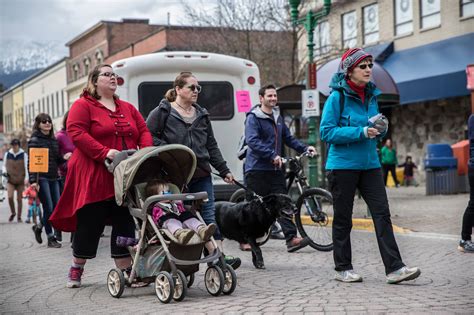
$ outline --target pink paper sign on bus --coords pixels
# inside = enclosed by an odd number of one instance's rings
[[[252,106],[251,103],[250,95],[248,90],[240,90],[236,91],[236,101],[237,99],[238,112],[249,112]]]

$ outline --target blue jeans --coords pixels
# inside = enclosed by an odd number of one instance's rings
[[[211,175],[206,177],[192,179],[189,183],[187,192],[193,193],[205,191],[207,192],[209,201],[207,203],[203,203],[200,213],[202,217],[206,224],[212,223],[216,224],[215,213],[214,196],[214,192],[212,180]],[[217,228],[214,234],[214,238],[217,240],[222,240],[221,234],[218,228]]]
[[[49,222],[49,219],[52,213],[58,202],[60,195],[60,186],[58,180],[52,180],[44,178],[39,178],[39,185],[40,189],[39,192],[39,196],[43,209],[43,225],[48,236],[52,236],[53,232],[52,228]]]

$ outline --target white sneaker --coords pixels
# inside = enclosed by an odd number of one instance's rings
[[[335,280],[348,283],[351,282],[362,282],[363,279],[362,278],[359,274],[355,273],[354,270],[348,270],[344,271],[336,271],[335,277]]]
[[[421,273],[421,270],[417,267],[410,268],[405,266],[387,275],[387,283],[390,284],[395,284],[399,283],[403,281],[413,280],[417,278]]]

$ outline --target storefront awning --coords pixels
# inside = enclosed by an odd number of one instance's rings
[[[379,63],[375,62],[372,73],[372,80],[382,93],[378,98],[381,105],[397,104],[399,100],[399,94],[397,86],[388,72]],[[331,89],[329,88],[329,84],[334,73],[338,72],[338,68],[341,58],[337,58],[328,62],[320,67],[317,71],[317,85],[320,93],[327,97],[330,93]]]
[[[468,64],[474,63],[474,33],[460,36],[410,49],[395,52],[389,56],[383,64],[383,66],[390,74],[397,84],[400,94],[400,104],[405,104],[460,96],[469,95],[469,91],[466,87],[466,76],[465,69]]]

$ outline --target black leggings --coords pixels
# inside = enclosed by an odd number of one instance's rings
[[[77,258],[90,259],[95,257],[97,252],[99,241],[106,224],[112,225],[112,234],[110,240],[112,258],[119,258],[131,256],[129,252],[126,248],[117,246],[116,242],[117,236],[121,236],[135,238],[135,225],[132,217],[129,213],[128,208],[118,206],[114,200],[110,200],[89,204],[80,209],[77,214],[77,226],[73,240],[73,256]]]
[[[462,229],[461,236],[463,240],[471,240],[472,230],[474,226],[474,169],[469,168],[468,175],[470,190],[470,196],[468,204],[463,216],[462,225]]]
[[[382,164],[384,172],[384,182],[386,187],[388,177],[388,173],[390,172],[394,181],[395,185],[397,185],[398,187],[399,183],[396,174],[396,165],[394,164]]]

